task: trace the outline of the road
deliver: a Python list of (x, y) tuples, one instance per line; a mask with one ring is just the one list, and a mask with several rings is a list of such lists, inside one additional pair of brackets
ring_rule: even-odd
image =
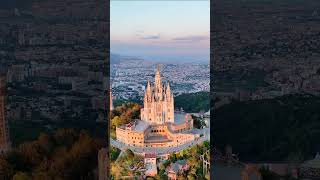
[(110, 138), (110, 144), (113, 146), (118, 148), (122, 150), (127, 149), (131, 149), (133, 152), (138, 153), (154, 153), (158, 155), (170, 154), (171, 153), (178, 152), (182, 150), (197, 144), (199, 144), (205, 141), (209, 141), (210, 139), (210, 128), (206, 128), (201, 130), (204, 135), (204, 136), (201, 137), (196, 139), (193, 141), (183, 144), (179, 146), (173, 147), (166, 147), (162, 148), (158, 147), (136, 147), (127, 145), (119, 141), (113, 140), (115, 139)]

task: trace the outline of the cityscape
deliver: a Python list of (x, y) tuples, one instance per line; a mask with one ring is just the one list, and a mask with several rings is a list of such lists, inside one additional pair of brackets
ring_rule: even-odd
[(0, 179), (6, 180), (17, 179), (91, 179), (97, 178), (98, 156), (99, 149), (106, 146), (106, 134), (107, 124), (106, 105), (107, 100), (105, 91), (109, 85), (107, 54), (106, 48), (108, 41), (108, 19), (106, 7), (103, 1), (91, 1), (65, 0), (51, 1), (47, 0), (39, 1), (19, 1), (1, 2), (0, 7), (0, 107)]
[(169, 1), (65, 0), (2, 0), (0, 4), (0, 180), (115, 180), (122, 179), (153, 180), (212, 180), (320, 180), (320, 130), (320, 50), (320, 0), (259, 0)]
[[(125, 57), (117, 56), (117, 63), (111, 63), (110, 73), (111, 73), (110, 80), (111, 78), (113, 97), (115, 99), (142, 99), (145, 88), (147, 81), (153, 79), (154, 70), (157, 63), (155, 62), (145, 60), (131, 57)], [(170, 79), (171, 87), (173, 91), (175, 96), (185, 93), (193, 93), (205, 91), (205, 92), (209, 92), (210, 88), (209, 84), (210, 78), (210, 68), (209, 64), (198, 63), (180, 63), (176, 64), (172, 63), (168, 63), (160, 65), (163, 73), (163, 79), (167, 80)], [(111, 55), (111, 62), (113, 62), (112, 57)]]
[[(189, 1), (182, 4), (176, 1), (156, 1), (152, 2), (142, 1), (123, 2), (115, 1), (111, 2), (110, 47), (111, 52), (110, 59), (110, 106), (111, 110), (110, 119), (110, 148), (99, 150), (99, 169), (109, 166), (111, 179), (189, 179), (206, 180), (210, 179), (210, 105), (209, 101), (210, 83), (209, 44), (209, 1)], [(101, 171), (98, 178), (105, 179), (108, 173)], [(186, 23), (183, 19), (188, 19), (195, 24)], [(105, 156), (110, 156), (110, 161), (106, 160)], [(177, 8), (182, 13), (176, 13)], [(184, 28), (191, 30), (186, 32)]]

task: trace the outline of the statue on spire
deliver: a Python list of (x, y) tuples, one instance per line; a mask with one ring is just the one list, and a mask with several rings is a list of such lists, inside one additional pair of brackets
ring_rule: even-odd
[(169, 98), (171, 96), (170, 83), (168, 80), (167, 84), (166, 93)]
[(160, 64), (157, 64), (157, 70), (160, 74)]

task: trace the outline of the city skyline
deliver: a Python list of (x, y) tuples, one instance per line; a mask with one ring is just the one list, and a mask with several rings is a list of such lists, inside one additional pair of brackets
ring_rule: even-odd
[(170, 61), (185, 62), (209, 62), (210, 50), (210, 21), (210, 10), (209, 1), (188, 1), (184, 2), (174, 1), (154, 1), (150, 2), (144, 1), (136, 1), (132, 2), (126, 1), (111, 1), (111, 15), (110, 19), (111, 23), (110, 27), (111, 35), (110, 47), (112, 53), (128, 56), (133, 56), (153, 61), (162, 61), (166, 62)]

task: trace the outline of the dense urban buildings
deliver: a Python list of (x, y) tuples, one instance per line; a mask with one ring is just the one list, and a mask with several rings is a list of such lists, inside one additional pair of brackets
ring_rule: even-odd
[[(319, 96), (320, 89), (319, 42), (319, 1), (315, 0), (295, 1), (242, 1), (232, 0), (224, 1), (220, 0), (213, 4), (213, 15), (215, 19), (212, 24), (212, 44), (213, 60), (211, 64), (211, 82), (214, 94), (211, 101), (214, 105), (214, 115), (213, 123), (215, 129), (213, 135), (216, 148), (223, 150), (229, 143), (233, 148), (236, 159), (234, 165), (225, 165), (224, 157), (218, 160), (214, 168), (214, 176), (218, 179), (240, 179), (232, 175), (237, 174), (239, 178), (243, 169), (250, 174), (260, 173), (264, 176), (273, 174), (271, 179), (280, 179), (286, 177), (290, 179), (313, 179), (315, 175), (319, 176), (317, 166), (320, 157), (313, 159), (314, 155), (319, 151), (319, 146), (314, 143), (319, 140), (319, 134), (312, 131), (318, 131), (319, 123)], [(245, 164), (251, 164), (248, 168)]]
[[(110, 78), (112, 86), (113, 96), (115, 100), (120, 99), (128, 100), (129, 99), (136, 99), (143, 100), (144, 94), (145, 86), (149, 80), (151, 80), (154, 73), (153, 70), (156, 66), (156, 62), (151, 60), (138, 58), (134, 57), (128, 57), (120, 55), (111, 55), (110, 74)], [(210, 88), (209, 82), (210, 80), (210, 68), (209, 63), (184, 63), (168, 62), (166, 63), (160, 63), (162, 64), (161, 68), (163, 73), (163, 79), (168, 80), (170, 79), (170, 86), (171, 90), (175, 96), (185, 93), (209, 92)]]
[[(79, 126), (87, 127), (96, 123), (106, 122), (104, 106), (106, 102), (104, 91), (109, 83), (108, 78), (109, 73), (106, 66), (108, 35), (107, 31), (108, 21), (107, 13), (104, 6), (97, 4), (106, 4), (102, 1), (88, 0), (72, 0), (53, 2), (49, 0), (26, 2), (27, 8), (0, 9), (0, 43), (1, 47), (0, 58), (0, 69), (4, 68), (7, 73), (7, 118), (14, 129), (24, 127), (27, 132), (38, 132), (36, 128), (50, 131), (62, 125)], [(17, 144), (16, 140), (30, 140), (34, 138), (33, 133), (26, 133), (27, 136), (12, 130), (12, 143)]]

